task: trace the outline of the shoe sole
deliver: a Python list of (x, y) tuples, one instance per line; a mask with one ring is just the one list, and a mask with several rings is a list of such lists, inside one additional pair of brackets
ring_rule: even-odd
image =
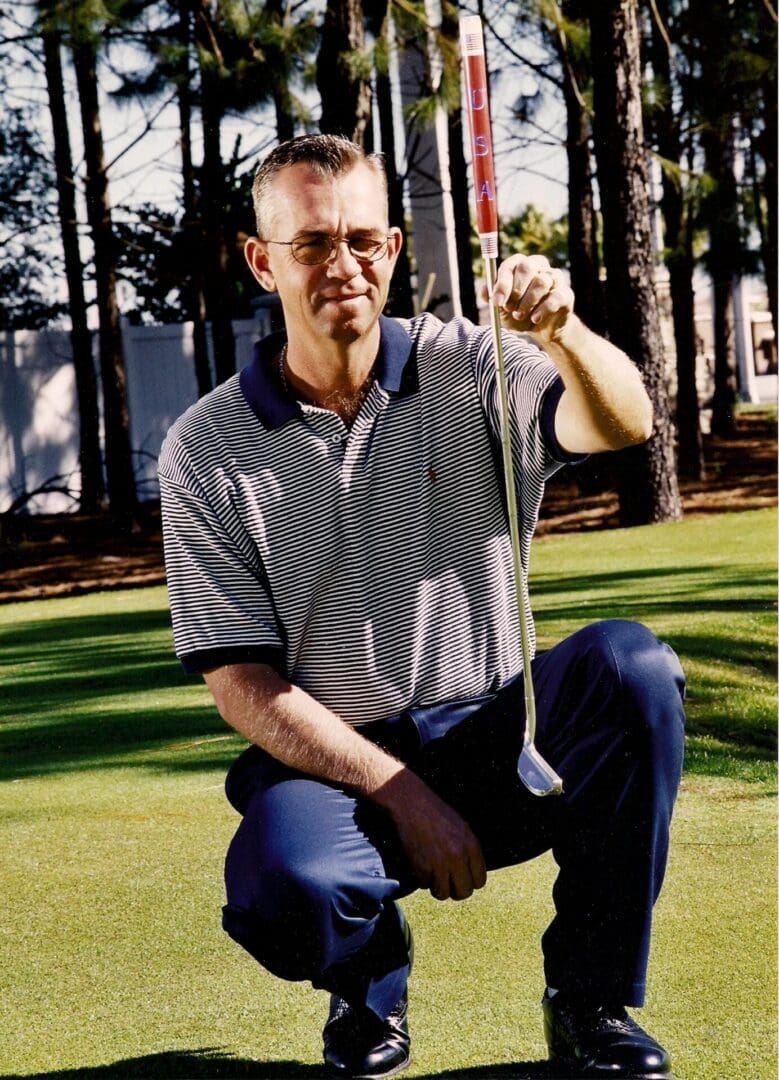
[(340, 1077), (346, 1080), (386, 1080), (397, 1075), (410, 1066), (411, 1062), (410, 1054), (407, 1059), (386, 1072), (380, 1073), (353, 1073), (346, 1070), (337, 1069), (333, 1066), (326, 1063), (325, 1069), (328, 1075), (332, 1077)]
[(625, 1073), (619, 1076), (613, 1072), (592, 1071), (592, 1066), (584, 1065), (575, 1059), (571, 1059), (558, 1055), (550, 1055), (549, 1061), (552, 1066), (561, 1066), (567, 1072), (554, 1080), (589, 1080), (608, 1080), (609, 1075), (619, 1080), (674, 1080), (673, 1074), (666, 1072), (661, 1073), (657, 1072)]

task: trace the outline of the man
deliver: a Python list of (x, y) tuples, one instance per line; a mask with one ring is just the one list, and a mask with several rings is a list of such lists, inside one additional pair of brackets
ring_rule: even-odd
[[(332, 994), (323, 1047), (328, 1068), (344, 1076), (390, 1076), (409, 1064), (406, 990), (413, 945), (397, 899), (423, 887), (439, 900), (463, 900), (485, 884), (488, 871), (552, 850), (561, 870), (555, 888), (556, 915), (543, 940), (547, 987), (542, 1005), (551, 1058), (569, 1075), (668, 1077), (669, 1057), (623, 1009), (642, 1004), (652, 908), (664, 875), (670, 817), (681, 768), (683, 734), (682, 677), (675, 656), (643, 627), (619, 620), (588, 627), (534, 660), (539, 749), (565, 780), (561, 798), (539, 799), (523, 788), (515, 773), (524, 725), (520, 648), (499, 460), (496, 387), (489, 332), (457, 318), (445, 325), (429, 314), (405, 321), (381, 318), (401, 240), (387, 220), (386, 183), (380, 161), (339, 136), (304, 136), (274, 149), (255, 175), (254, 196), (258, 235), (246, 243), (246, 259), (260, 286), (279, 293), (287, 330), (259, 343), (253, 364), (191, 408), (171, 430), (160, 460), (167, 566), (177, 652), (188, 671), (202, 672), (223, 718), (251, 743), (228, 773), (227, 796), (243, 817), (227, 856), (224, 929), (263, 965), (282, 978), (308, 980)], [(642, 441), (651, 430), (651, 408), (636, 369), (624, 354), (586, 329), (573, 313), (573, 295), (545, 259), (516, 256), (500, 268), (495, 293), (509, 327), (506, 345), (525, 564), (546, 478), (564, 461)]]

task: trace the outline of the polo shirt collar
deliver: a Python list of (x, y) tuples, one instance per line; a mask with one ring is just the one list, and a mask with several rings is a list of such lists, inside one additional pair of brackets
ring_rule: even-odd
[[(246, 402), (260, 421), (268, 428), (279, 427), (288, 421), (301, 415), (300, 404), (285, 392), (278, 373), (276, 359), (286, 340), (286, 333), (282, 331), (268, 336), (255, 343), (253, 361), (239, 373), (239, 383)], [(413, 341), (406, 329), (396, 320), (383, 316), (379, 319), (380, 343), (376, 366), (377, 381), (387, 392), (402, 395), (414, 392), (418, 387), (418, 376)]]

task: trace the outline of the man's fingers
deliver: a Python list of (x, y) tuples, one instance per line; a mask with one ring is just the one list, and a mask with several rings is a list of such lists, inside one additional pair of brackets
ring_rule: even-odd
[(430, 892), (438, 899), (464, 900), (471, 896), (475, 890), (482, 888), (486, 884), (487, 872), (482, 851), (476, 837), (470, 833), (459, 857), (449, 863), (449, 871), (445, 885), (441, 882), (436, 883), (436, 892)]
[(548, 261), (543, 255), (526, 256), (516, 255), (506, 260), (499, 268), (492, 296), (493, 302), (504, 308), (516, 307), (534, 281), (539, 273), (553, 273)]
[(465, 899), (477, 888), (481, 888), (486, 880), (486, 870), (480, 844), (467, 822), (428, 788), (422, 784), (418, 799), (404, 801), (393, 813), (400, 840), (418, 884), (423, 888), (427, 888), (436, 900)]
[(503, 326), (520, 331), (543, 331), (550, 327), (555, 327), (573, 309), (574, 297), (563, 273), (552, 268), (544, 256), (523, 256), (517, 255), (510, 258), (501, 265), (491, 299), (501, 310)]
[(486, 885), (487, 879), (487, 870), (482, 851), (480, 845), (471, 860), (471, 876), (475, 889), (481, 889)]
[(531, 279), (522, 295), (518, 299), (514, 307), (515, 295), (510, 298), (509, 303), (505, 306), (509, 314), (518, 321), (532, 320), (533, 314), (538, 312), (544, 301), (553, 293), (556, 284), (555, 277), (552, 271), (542, 270)]

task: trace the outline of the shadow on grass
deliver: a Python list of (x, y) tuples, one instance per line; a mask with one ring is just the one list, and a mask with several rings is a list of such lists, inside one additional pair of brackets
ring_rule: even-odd
[(245, 744), (224, 726), (204, 689), (197, 694), (198, 678), (186, 676), (173, 655), (167, 610), (159, 610), (34, 620), (0, 628), (0, 653), (3, 659), (3, 710), (0, 719), (0, 780), (23, 779), (55, 773), (128, 765), (175, 771), (224, 769)]
[[(167, 608), (58, 617), (54, 602), (51, 619), (33, 618), (0, 627), (3, 709), (0, 718), (0, 780), (23, 779), (63, 772), (132, 766), (168, 772), (224, 770), (245, 744), (227, 731), (197, 678), (184, 675), (173, 655)], [(759, 619), (771, 608), (773, 591), (763, 567), (693, 567), (634, 569), (569, 577), (541, 573), (534, 583), (539, 619), (569, 617), (579, 594), (588, 596), (581, 623), (616, 617), (634, 617), (650, 621), (653, 614), (677, 613), (691, 616), (689, 625), (670, 640), (683, 659), (699, 661), (714, 670), (710, 681), (690, 687), (691, 721), (689, 733), (707, 740), (704, 752), (690, 755), (687, 766), (697, 772), (727, 775), (741, 761), (746, 767), (775, 758), (775, 710), (771, 701), (734, 719), (730, 714), (728, 675), (737, 666), (748, 680), (751, 672), (761, 681), (774, 679), (776, 650), (763, 633), (748, 641), (728, 633), (729, 622), (738, 615), (753, 614)]]
[[(293, 1080), (298, 1077), (316, 1080), (329, 1075), (322, 1066), (288, 1061), (255, 1061), (237, 1058), (216, 1048), (204, 1048), (200, 1050), (166, 1052), (118, 1061), (108, 1065), (20, 1075), (3, 1073), (0, 1080), (142, 1080), (206, 1080), (210, 1078), (234, 1078), (238, 1080)], [(567, 1080), (562, 1074), (554, 1072), (549, 1062), (519, 1062), (510, 1064), (488, 1065), (424, 1074), (419, 1080), (522, 1080)]]
[(213, 1047), (189, 1051), (172, 1051), (121, 1060), (111, 1064), (86, 1068), (78, 1068), (14, 1076), (3, 1074), (0, 1080), (133, 1080), (143, 1078), (150, 1080), (199, 1080), (203, 1078), (249, 1078), (256, 1080), (284, 1080), (288, 1078), (321, 1078), (324, 1074), (322, 1067), (289, 1061), (263, 1062), (237, 1058)]
[(572, 1080), (568, 1073), (555, 1072), (550, 1063), (545, 1062), (521, 1062), (479, 1066), (440, 1072), (420, 1074), (417, 1080)]
[[(759, 565), (752, 567), (726, 566), (692, 568), (683, 566), (641, 570), (633, 568), (628, 572), (577, 574), (575, 578), (554, 573), (541, 573), (533, 576), (531, 591), (540, 618), (569, 618), (576, 605), (576, 597), (581, 593), (586, 601), (585, 618), (589, 621), (619, 617), (648, 622), (665, 615), (686, 614), (693, 625), (698, 616), (721, 615), (725, 621), (729, 615), (766, 614), (775, 609), (776, 572)], [(543, 597), (559, 597), (559, 603), (551, 603)]]

